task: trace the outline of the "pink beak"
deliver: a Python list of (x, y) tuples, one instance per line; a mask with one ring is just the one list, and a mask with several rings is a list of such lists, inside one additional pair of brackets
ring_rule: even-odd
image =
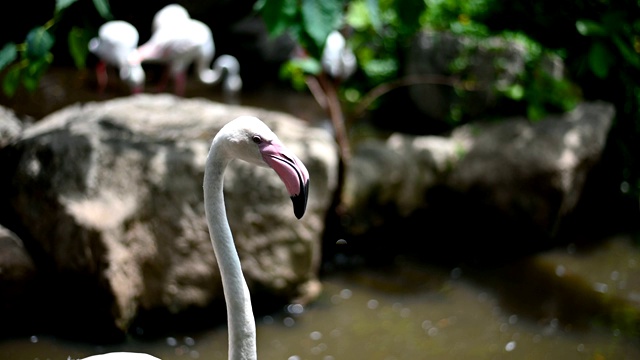
[(308, 171), (302, 162), (281, 143), (276, 140), (269, 142), (265, 142), (260, 145), (260, 151), (264, 160), (278, 175), (285, 185), (293, 203), (295, 216), (299, 219), (304, 215), (306, 208), (308, 198), (309, 186), (309, 175)]

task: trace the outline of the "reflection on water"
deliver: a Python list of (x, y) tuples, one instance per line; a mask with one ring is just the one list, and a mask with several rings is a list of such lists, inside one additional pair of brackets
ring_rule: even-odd
[[(582, 328), (574, 327), (552, 317), (538, 317), (535, 309), (518, 308), (517, 312), (506, 306), (500, 289), (482, 283), (460, 268), (431, 268), (400, 260), (394, 267), (380, 270), (363, 269), (347, 272), (336, 272), (323, 279), (324, 291), (320, 298), (305, 308), (300, 305), (290, 305), (281, 312), (258, 318), (258, 352), (261, 359), (311, 360), (368, 359), (373, 360), (420, 359), (640, 359), (640, 345), (638, 341), (615, 329), (593, 326)], [(110, 351), (139, 351), (151, 353), (164, 359), (227, 359), (227, 338), (225, 325), (205, 331), (176, 334), (151, 342), (133, 340), (117, 346), (99, 347), (72, 343), (45, 336), (34, 336), (0, 342), (0, 353), (7, 359), (63, 359)], [(497, 279), (510, 277), (498, 270), (492, 273)]]

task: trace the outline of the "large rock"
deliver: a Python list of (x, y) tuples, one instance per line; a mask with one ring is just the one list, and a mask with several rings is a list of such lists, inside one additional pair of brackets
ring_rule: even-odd
[(224, 105), (201, 99), (182, 99), (169, 95), (141, 95), (113, 100), (72, 106), (50, 115), (24, 131), (20, 140), (0, 152), (5, 173), (4, 196), (11, 204), (2, 219), (40, 254), (37, 268), (47, 271), (63, 296), (58, 299), (68, 323), (79, 322), (77, 326), (101, 326), (124, 332), (140, 312), (160, 309), (177, 314), (191, 308), (205, 307), (224, 296), (204, 214), (202, 186), (204, 164), (212, 138), (225, 123), (242, 114), (250, 114), (263, 119), (308, 168), (311, 176), (311, 188), (307, 212), (300, 222), (295, 219), (288, 195), (274, 172), (237, 161), (231, 163), (225, 182), (226, 206), (245, 274), (254, 298), (263, 303), (311, 300), (319, 291), (320, 238), (329, 201), (336, 185), (337, 152), (331, 135), (289, 115), (253, 108)]
[(535, 124), (523, 118), (505, 119), (499, 122), (478, 122), (458, 127), (448, 136), (418, 136), (395, 133), (385, 141), (368, 141), (356, 148), (347, 175), (343, 199), (346, 209), (342, 222), (347, 225), (346, 233), (353, 238), (363, 238), (361, 249), (353, 242), (356, 253), (367, 252), (379, 257), (389, 257), (390, 252), (416, 254), (423, 253), (430, 257), (452, 260), (493, 260), (513, 257), (540, 246), (548, 246), (564, 219), (575, 209), (590, 171), (599, 161), (615, 114), (612, 104), (598, 103), (581, 103), (572, 112), (559, 116), (551, 116)]
[(23, 123), (18, 119), (16, 115), (12, 110), (2, 107), (0, 107), (0, 148), (5, 146), (18, 139), (24, 127)]
[(38, 314), (35, 298), (37, 285), (37, 271), (33, 260), (21, 240), (11, 231), (0, 225), (0, 313), (4, 322), (0, 330), (0, 335), (13, 335), (34, 326), (33, 317), (26, 317), (25, 314)]

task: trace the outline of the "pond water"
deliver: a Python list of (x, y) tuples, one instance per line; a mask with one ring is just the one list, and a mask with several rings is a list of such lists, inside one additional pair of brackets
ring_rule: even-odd
[[(478, 272), (468, 274), (469, 269), (425, 266), (398, 258), (394, 265), (381, 269), (363, 269), (335, 272), (322, 277), (324, 289), (320, 298), (307, 306), (291, 305), (278, 312), (258, 318), (258, 354), (261, 359), (310, 360), (367, 359), (371, 360), (424, 359), (640, 359), (640, 344), (638, 339), (615, 328), (595, 325), (573, 326), (556, 317), (541, 314), (539, 307), (544, 307), (543, 299), (519, 299), (532, 306), (511, 306), (498, 283), (513, 276), (514, 268), (509, 266), (491, 271), (492, 280), (482, 280)], [(147, 352), (164, 359), (227, 359), (227, 326), (218, 325), (209, 329), (171, 334), (153, 341), (130, 340), (114, 346), (95, 346), (58, 339), (51, 335), (36, 335), (0, 341), (0, 353), (3, 359), (65, 359), (112, 351), (126, 351)], [(594, 272), (608, 272), (611, 265), (606, 259), (617, 255), (621, 262), (615, 266), (628, 277), (630, 268), (636, 278), (640, 260), (637, 251), (629, 255), (627, 243), (614, 248), (627, 254), (611, 253), (591, 262)], [(522, 288), (542, 285), (523, 282)], [(519, 298), (518, 294), (509, 294), (507, 298)], [(523, 296), (530, 296), (529, 291), (522, 291)], [(534, 267), (528, 267), (526, 271), (536, 271)], [(575, 312), (583, 311), (578, 307)]]
[[(8, 97), (0, 90), (0, 105), (13, 109), (21, 118), (26, 117), (36, 121), (51, 113), (71, 104), (106, 100), (130, 95), (129, 91), (119, 80), (113, 69), (109, 71), (110, 79), (108, 85), (102, 94), (97, 94), (97, 86), (95, 75), (91, 69), (79, 70), (72, 68), (52, 68), (43, 76), (37, 89), (31, 93), (20, 87), (14, 96)], [(192, 80), (187, 83), (185, 97), (192, 98), (199, 97), (224, 103), (248, 106), (252, 106), (287, 112), (302, 119), (313, 121), (326, 118), (326, 114), (309, 94), (293, 90), (286, 84), (275, 81), (265, 81), (255, 85), (250, 80), (239, 96), (234, 97), (224, 96), (220, 85), (210, 86)], [(148, 81), (145, 89), (146, 93), (172, 92), (172, 83), (169, 83), (166, 89), (162, 90), (157, 89), (156, 83), (161, 74), (160, 69), (152, 67), (147, 76)]]
[[(625, 298), (636, 309), (640, 308), (640, 253), (629, 235), (604, 241), (602, 247), (583, 253), (558, 249), (516, 265), (509, 265), (488, 271), (470, 268), (430, 266), (399, 257), (390, 265), (379, 268), (361, 267), (353, 269), (328, 271), (322, 275), (323, 291), (319, 299), (306, 306), (292, 305), (258, 319), (258, 353), (261, 359), (310, 360), (366, 359), (371, 360), (428, 359), (640, 359), (640, 340), (635, 332), (599, 322), (590, 308), (579, 306), (581, 295), (593, 296), (593, 288), (581, 286), (593, 283), (598, 291)], [(224, 324), (212, 324), (212, 328), (170, 334), (155, 340), (130, 339), (122, 344), (98, 346), (61, 339), (49, 334), (36, 334), (0, 340), (0, 359), (25, 360), (66, 359), (113, 351), (137, 351), (150, 353), (164, 359), (227, 359), (227, 333)], [(20, 115), (27, 115), (36, 120), (53, 111), (72, 103), (105, 99), (124, 95), (117, 87), (97, 98), (87, 74), (75, 74), (53, 71), (46, 76), (40, 89), (34, 94), (19, 93), (15, 98), (0, 97), (0, 104), (13, 108)], [(283, 95), (282, 89), (265, 87), (245, 94), (234, 103), (285, 111), (304, 119), (315, 120), (323, 117), (322, 111), (310, 96), (291, 91)], [(201, 96), (214, 100), (225, 101), (220, 92), (191, 84), (187, 91), (189, 97)], [(563, 276), (573, 272), (584, 275), (574, 278)]]

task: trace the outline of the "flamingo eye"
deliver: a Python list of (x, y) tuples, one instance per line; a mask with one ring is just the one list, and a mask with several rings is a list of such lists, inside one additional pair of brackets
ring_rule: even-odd
[(252, 141), (256, 144), (261, 144), (263, 140), (259, 135), (255, 135), (252, 137)]

